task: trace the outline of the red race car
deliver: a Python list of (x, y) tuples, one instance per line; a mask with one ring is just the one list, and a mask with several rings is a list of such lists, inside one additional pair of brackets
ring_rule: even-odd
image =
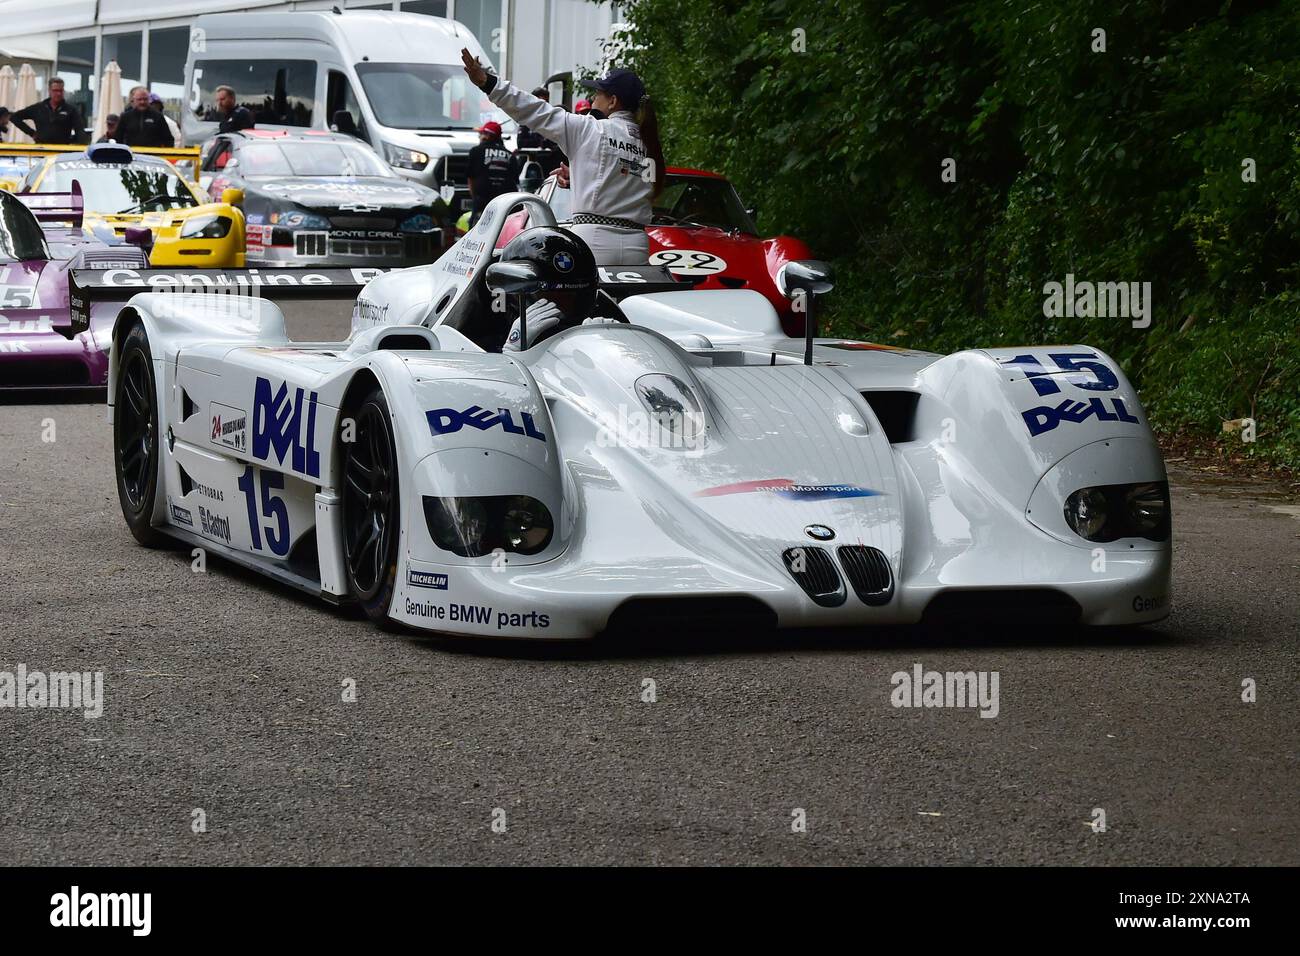
[[(786, 261), (814, 258), (804, 242), (787, 235), (761, 239), (753, 222), (753, 210), (746, 209), (728, 179), (712, 172), (668, 166), (664, 187), (654, 202), (652, 221), (648, 228), (650, 264), (666, 266), (674, 275), (692, 280), (697, 288), (750, 288), (763, 294), (778, 312), (788, 335), (803, 335), (802, 316), (792, 312), (791, 301), (779, 292), (774, 281), (777, 272)], [(572, 213), (570, 193), (552, 174), (537, 193), (551, 205), (562, 226)], [(527, 212), (519, 211), (509, 216), (497, 242), (498, 249), (527, 225)]]

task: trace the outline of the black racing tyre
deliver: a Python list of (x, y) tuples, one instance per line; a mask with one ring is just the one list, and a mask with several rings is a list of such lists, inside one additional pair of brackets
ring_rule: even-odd
[(356, 423), (352, 442), (340, 442), (342, 453), (342, 515), (345, 572), (349, 591), (372, 621), (392, 627), (388, 612), (395, 588), (400, 526), (400, 500), (396, 450), (389, 407), (382, 390), (376, 386), (359, 404), (349, 417)]
[(147, 335), (142, 324), (136, 322), (121, 342), (114, 397), (113, 441), (115, 470), (120, 503), (124, 518), (131, 532), (139, 543), (148, 547), (170, 546), (170, 540), (151, 524), (158, 492), (160, 453), (160, 438), (156, 387), (153, 362)]

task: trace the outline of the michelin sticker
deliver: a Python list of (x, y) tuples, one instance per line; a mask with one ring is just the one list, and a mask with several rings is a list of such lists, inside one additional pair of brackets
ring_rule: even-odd
[(448, 587), (448, 577), (447, 573), (428, 572), (408, 569), (408, 584), (412, 586), (447, 591)]

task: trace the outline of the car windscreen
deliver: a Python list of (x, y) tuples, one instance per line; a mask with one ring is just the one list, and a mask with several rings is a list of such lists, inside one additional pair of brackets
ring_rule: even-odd
[(515, 128), (513, 122), (491, 103), (486, 96), (469, 82), (461, 65), (445, 65), (421, 63), (386, 63), (364, 62), (354, 66), (377, 120), (384, 126), (401, 129), (472, 129), (491, 119), (501, 123), (505, 132), (510, 133)]
[(49, 258), (42, 230), (34, 216), (17, 198), (7, 193), (0, 193), (0, 261), (9, 262), (28, 260), (41, 260)]
[(104, 214), (130, 214), (192, 207), (199, 204), (187, 185), (172, 167), (164, 163), (103, 164), (85, 160), (53, 164), (40, 183), (38, 192), (70, 192), (74, 180), (80, 183), (86, 211)]
[(251, 142), (242, 145), (237, 151), (238, 169), (242, 175), (251, 177), (270, 176), (349, 177), (366, 176), (397, 176), (374, 152), (358, 144), (331, 142), (296, 142)]
[(712, 226), (728, 231), (736, 230), (757, 236), (756, 227), (730, 183), (721, 178), (667, 174), (663, 190), (653, 203), (652, 225)]

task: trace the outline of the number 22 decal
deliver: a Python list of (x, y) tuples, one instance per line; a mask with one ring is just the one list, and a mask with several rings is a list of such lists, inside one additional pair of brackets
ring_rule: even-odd
[[(245, 495), (250, 534), (254, 550), (263, 551), (263, 532), (266, 532), (266, 545), (273, 554), (282, 557), (288, 553), (290, 544), (290, 532), (287, 506), (284, 500), (271, 492), (284, 489), (284, 476), (278, 473), (259, 470), (250, 465), (245, 470), (238, 482), (238, 487)], [(260, 472), (261, 480), (260, 513), (258, 508), (257, 479)], [(274, 527), (267, 527), (262, 522), (262, 518), (273, 519)]]
[(706, 275), (724, 271), (727, 267), (726, 260), (707, 252), (683, 249), (667, 249), (654, 253), (648, 261), (652, 265), (667, 267), (673, 274), (692, 275)]

